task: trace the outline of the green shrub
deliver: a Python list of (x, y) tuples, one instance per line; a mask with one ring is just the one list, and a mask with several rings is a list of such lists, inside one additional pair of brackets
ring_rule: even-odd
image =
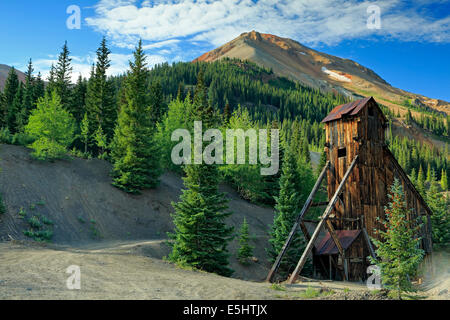
[(41, 222), (37, 216), (35, 216), (31, 217), (28, 221), (28, 222), (32, 228), (39, 229), (42, 227), (42, 223)]
[(29, 146), (35, 151), (31, 155), (38, 160), (54, 160), (63, 158), (66, 154), (66, 148), (63, 146), (47, 138), (42, 137), (37, 140)]
[(40, 220), (41, 220), (43, 224), (48, 225), (53, 225), (54, 223), (53, 221), (48, 218), (44, 216), (41, 216)]
[(9, 129), (4, 127), (0, 129), (0, 143), (9, 144), (11, 144), (12, 139), (12, 135), (10, 133)]
[(30, 136), (25, 133), (17, 133), (12, 136), (11, 144), (23, 146), (25, 146), (29, 145), (34, 142), (34, 139)]
[(320, 296), (320, 290), (312, 288), (313, 287), (308, 287), (304, 292), (300, 293), (300, 296), (307, 299), (315, 298), (319, 296)]
[(22, 219), (26, 217), (26, 212), (24, 208), (22, 207), (21, 207), (18, 213), (20, 218)]

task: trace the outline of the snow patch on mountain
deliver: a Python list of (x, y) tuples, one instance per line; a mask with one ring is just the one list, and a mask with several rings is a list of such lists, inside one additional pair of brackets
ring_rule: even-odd
[(326, 73), (330, 77), (336, 80), (344, 82), (351, 82), (351, 80), (345, 76), (337, 73), (333, 71), (329, 70), (325, 67), (322, 67), (322, 72)]

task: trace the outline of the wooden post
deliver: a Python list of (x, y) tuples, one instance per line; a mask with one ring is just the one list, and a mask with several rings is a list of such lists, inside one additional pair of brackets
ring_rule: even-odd
[(329, 232), (331, 237), (336, 245), (341, 256), (343, 261), (344, 267), (344, 279), (345, 281), (348, 280), (348, 275), (346, 270), (345, 261), (346, 261), (345, 252), (344, 248), (343, 248), (331, 222), (327, 218), (326, 220), (326, 226)]
[(376, 254), (373, 247), (370, 239), (366, 229), (363, 226), (362, 230), (364, 237), (368, 245), (369, 250), (372, 257), (372, 258), (376, 259)]
[(292, 273), (288, 283), (291, 284), (294, 282), (300, 273), (306, 261), (307, 257), (311, 251), (318, 236), (320, 231), (333, 208), (337, 200), (339, 195), (342, 191), (346, 182), (358, 159), (358, 154), (352, 162), (350, 166), (344, 176), (336, 191), (328, 205), (323, 215), (303, 253), (300, 259), (294, 272)]
[(282, 248), (267, 277), (266, 281), (270, 282), (279, 267), (280, 264), (283, 257), (291, 243), (294, 236), (303, 217), (309, 209), (313, 199), (322, 182), (323, 178), (324, 178), (330, 163), (331, 162), (327, 161), (318, 178), (298, 217), (285, 243)]

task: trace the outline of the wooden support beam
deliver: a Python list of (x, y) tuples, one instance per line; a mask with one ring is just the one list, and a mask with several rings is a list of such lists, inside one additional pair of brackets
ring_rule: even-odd
[(338, 249), (338, 250), (342, 257), (343, 255), (344, 257), (344, 249), (341, 244), (333, 226), (332, 225), (330, 220), (326, 219), (326, 223), (325, 225)]
[(266, 279), (266, 281), (270, 282), (278, 269), (282, 259), (287, 250), (291, 243), (296, 231), (297, 231), (299, 224), (303, 217), (309, 209), (311, 205), (312, 201), (324, 178), (328, 168), (331, 162), (327, 161), (318, 178), (312, 190), (295, 222), (289, 235), (278, 256), (273, 265)]
[(326, 223), (325, 225), (329, 232), (331, 237), (336, 245), (341, 256), (344, 264), (344, 280), (347, 281), (348, 279), (348, 274), (346, 271), (346, 267), (345, 263), (346, 263), (345, 251), (341, 244), (339, 239), (331, 222), (329, 219), (326, 219)]
[(304, 225), (304, 221), (301, 221), (300, 224), (301, 229), (305, 237), (306, 241), (308, 241), (312, 238), (311, 237), (307, 229), (305, 223)]
[(367, 231), (363, 226), (362, 231), (362, 232), (366, 241), (368, 245), (369, 250), (372, 257), (372, 258), (376, 259), (376, 254), (374, 249), (372, 245), (372, 243), (367, 232)]
[(318, 236), (320, 231), (333, 208), (339, 196), (342, 191), (347, 180), (349, 176), (356, 164), (358, 159), (358, 154), (352, 162), (350, 166), (344, 176), (335, 193), (329, 203), (309, 242), (308, 243), (300, 259), (294, 272), (292, 273), (288, 283), (291, 284), (294, 282), (300, 273), (306, 261), (307, 257), (311, 251)]

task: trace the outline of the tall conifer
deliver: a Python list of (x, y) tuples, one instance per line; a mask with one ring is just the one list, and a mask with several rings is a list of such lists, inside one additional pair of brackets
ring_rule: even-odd
[[(184, 180), (185, 189), (180, 197), (180, 201), (173, 205), (175, 209), (174, 219), (175, 229), (174, 233), (170, 235), (173, 240), (171, 253), (169, 257), (172, 262), (229, 277), (233, 272), (228, 265), (229, 254), (227, 248), (228, 243), (232, 238), (233, 227), (226, 227), (225, 220), (231, 213), (227, 211), (228, 205), (224, 194), (218, 191), (218, 187), (220, 176), (217, 165), (199, 164), (192, 164), (185, 167), (186, 176)], [(201, 121), (205, 130), (212, 128), (219, 123), (217, 115), (207, 102), (207, 89), (203, 80), (203, 75), (200, 71), (194, 99), (194, 106), (190, 117), (190, 121)]]
[(148, 71), (146, 61), (146, 57), (142, 47), (142, 41), (140, 41), (134, 53), (134, 61), (130, 63), (130, 70), (126, 77), (124, 93), (125, 97), (125, 103), (121, 106), (112, 146), (112, 158), (114, 163), (113, 174), (114, 180), (113, 184), (117, 187), (127, 192), (134, 193), (139, 193), (141, 189), (149, 188), (153, 188), (158, 185), (161, 172), (160, 155), (157, 144), (155, 140), (155, 123), (151, 122), (154, 117), (151, 113), (150, 101), (147, 89), (148, 77)]

